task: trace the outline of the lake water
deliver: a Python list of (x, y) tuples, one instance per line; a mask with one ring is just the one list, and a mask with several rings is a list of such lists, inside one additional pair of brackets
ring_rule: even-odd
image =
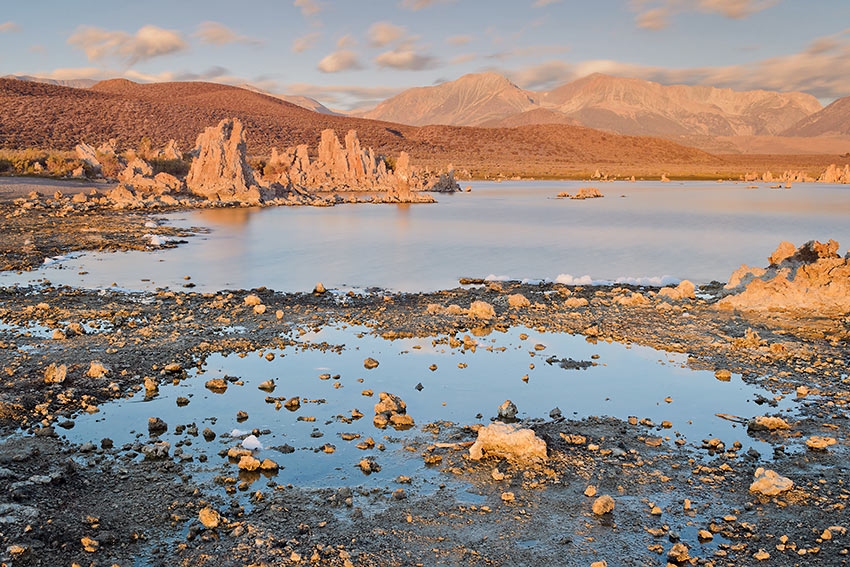
[[(90, 253), (31, 273), (1, 275), (0, 284), (25, 283), (44, 277), (53, 282), (93, 288), (106, 287), (114, 283), (124, 289), (182, 288), (187, 274), (200, 291), (264, 286), (281, 291), (309, 291), (320, 280), (329, 288), (375, 286), (398, 291), (426, 291), (456, 287), (458, 277), (506, 276), (515, 279), (574, 279), (611, 280), (637, 278), (639, 282), (658, 283), (663, 276), (700, 282), (723, 281), (742, 263), (761, 266), (782, 239), (799, 245), (810, 239), (836, 239), (845, 247), (850, 246), (850, 186), (796, 183), (792, 189), (746, 188), (745, 184), (702, 182), (623, 182), (607, 183), (522, 181), (497, 183), (471, 182), (472, 192), (437, 196), (439, 203), (412, 205), (344, 205), (331, 208), (296, 207), (204, 210), (166, 215), (168, 222), (182, 226), (207, 226), (212, 233), (195, 237), (175, 250), (120, 253)], [(554, 198), (560, 191), (575, 193), (580, 186), (597, 186), (606, 197), (581, 201)]]

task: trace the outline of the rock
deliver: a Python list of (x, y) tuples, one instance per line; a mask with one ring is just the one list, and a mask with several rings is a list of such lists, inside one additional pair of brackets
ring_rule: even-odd
[(198, 516), (200, 521), (205, 528), (210, 529), (216, 529), (221, 523), (221, 516), (216, 510), (208, 506), (200, 509)]
[(106, 142), (102, 143), (97, 149), (97, 152), (107, 155), (114, 155), (117, 150), (117, 138), (111, 138)]
[(586, 307), (589, 303), (587, 299), (582, 298), (571, 297), (564, 301), (564, 306), (568, 308)]
[(322, 283), (323, 282), (318, 282), (315, 287), (313, 291), (314, 294), (319, 295), (326, 293), (326, 289)]
[(770, 558), (770, 554), (761, 548), (759, 551), (753, 554), (753, 557), (757, 560), (761, 561), (766, 560)]
[(731, 372), (727, 369), (719, 369), (715, 371), (715, 378), (720, 381), (727, 382), (731, 381)]
[(469, 312), (469, 316), (485, 320), (489, 320), (495, 317), (495, 311), (492, 305), (483, 301), (475, 301), (470, 305)]
[(688, 546), (680, 542), (674, 545), (668, 552), (667, 558), (669, 562), (676, 564), (682, 564), (689, 561), (690, 559)]
[(221, 378), (218, 378), (209, 380), (205, 383), (205, 387), (210, 390), (216, 393), (223, 393), (227, 389), (228, 385), (227, 381)]
[(135, 192), (132, 188), (122, 184), (115, 187), (107, 193), (107, 198), (115, 208), (123, 209), (130, 208), (137, 208), (142, 206), (142, 202)]
[(62, 383), (65, 381), (67, 374), (67, 366), (63, 364), (61, 365), (56, 365), (55, 363), (51, 363), (44, 372), (44, 380), (46, 383), (55, 384)]
[(400, 397), (383, 391), (379, 395), (379, 402), (374, 406), (375, 416), (373, 423), (378, 427), (382, 428), (389, 424), (393, 425), (396, 429), (400, 430), (407, 429), (414, 426), (414, 419), (406, 414), (406, 404)]
[(182, 155), (178, 148), (177, 143), (174, 139), (171, 139), (160, 153), (160, 156), (165, 159), (172, 160), (178, 160), (182, 159)]
[(557, 419), (561, 417), (562, 417), (562, 413), (560, 409), (556, 407), (551, 410), (550, 409), (549, 415), (551, 419)]
[(98, 361), (91, 361), (90, 366), (87, 372), (86, 371), (86, 376), (93, 378), (102, 378), (109, 375), (111, 371), (109, 367)]
[(261, 464), (259, 460), (252, 456), (245, 455), (240, 457), (238, 464), (238, 468), (242, 470), (249, 471), (254, 471), (260, 468)]
[(101, 164), (97, 158), (95, 149), (83, 141), (75, 146), (75, 150), (77, 157), (88, 165), (94, 170), (98, 172), (101, 170)]
[(754, 477), (754, 481), (749, 488), (750, 492), (759, 493), (768, 496), (774, 496), (791, 489), (794, 485), (793, 481), (785, 477), (780, 476), (779, 474), (772, 470), (759, 467), (756, 471)]
[(369, 357), (364, 360), (364, 366), (365, 368), (370, 370), (375, 368), (379, 366), (379, 362), (373, 358)]
[(479, 460), (486, 456), (498, 457), (518, 461), (545, 461), (547, 457), (547, 449), (545, 441), (541, 439), (530, 429), (518, 429), (515, 425), (500, 423), (494, 423), (480, 429), (476, 440), (469, 450), (470, 459)]
[(357, 465), (365, 474), (369, 474), (373, 472), (379, 472), (381, 469), (380, 465), (371, 458), (364, 458)]
[(725, 289), (728, 295), (715, 304), (718, 309), (753, 311), (799, 311), (816, 313), (821, 316), (850, 312), (850, 254), (843, 258), (838, 255), (838, 243), (832, 239), (827, 244), (811, 240), (789, 255), (790, 249), (783, 243), (770, 258), (771, 265), (759, 273), (752, 273), (742, 278), (738, 277), (740, 284), (731, 288), (733, 277)]
[(505, 420), (515, 420), (518, 410), (515, 404), (510, 400), (506, 400), (503, 404), (499, 406), (498, 411), (498, 418)]
[(273, 379), (270, 379), (265, 381), (258, 385), (258, 389), (268, 392), (273, 392), (276, 387), (275, 383)]
[(149, 433), (156, 435), (163, 433), (167, 430), (167, 425), (161, 418), (155, 417), (150, 417), (148, 423), (148, 427)]
[(747, 426), (749, 431), (764, 431), (785, 430), (790, 429), (790, 425), (783, 419), (778, 417), (764, 416), (758, 416), (749, 421)]
[(843, 169), (839, 168), (836, 164), (832, 164), (817, 178), (817, 182), (822, 183), (838, 183), (845, 184), (850, 183), (850, 165), (845, 165)]
[(252, 294), (245, 297), (244, 301), (245, 305), (252, 306), (257, 306), (262, 304), (262, 300), (256, 294)]
[(591, 187), (583, 187), (579, 189), (577, 194), (570, 197), (572, 199), (576, 199), (581, 200), (591, 198), (600, 198), (604, 196), (597, 188)]
[(593, 497), (597, 494), (597, 490), (595, 486), (591, 485), (588, 485), (584, 491), (584, 495), (588, 497)]
[(192, 193), (208, 199), (226, 202), (241, 202), (249, 204), (259, 204), (267, 197), (273, 197), (272, 192), (260, 184), (254, 171), (247, 163), (245, 132), (242, 122), (237, 118), (221, 120), (217, 126), (207, 128), (197, 138), (195, 150), (197, 156), (193, 161), (186, 180), (187, 187)]
[(661, 288), (658, 293), (659, 296), (667, 297), (673, 300), (680, 300), (694, 298), (695, 287), (693, 283), (687, 280), (683, 280), (676, 288), (666, 287)]
[(158, 393), (158, 385), (156, 381), (149, 377), (144, 378), (144, 387), (147, 395), (152, 395)]
[(820, 436), (812, 436), (805, 442), (808, 448), (814, 451), (826, 451), (830, 446), (834, 445), (838, 442), (835, 438)]
[(596, 499), (593, 503), (592, 508), (593, 513), (597, 515), (602, 515), (610, 513), (614, 510), (615, 502), (613, 498), (609, 495), (602, 495)]
[(515, 308), (519, 308), (526, 307), (530, 306), (530, 302), (524, 295), (520, 294), (513, 294), (508, 297), (508, 302), (510, 307)]
[(80, 540), (84, 550), (89, 553), (93, 553), (98, 551), (100, 546), (99, 542), (87, 536), (85, 536)]
[(775, 251), (768, 258), (769, 265), (773, 266), (777, 266), (785, 260), (793, 256), (796, 251), (796, 247), (791, 242), (783, 241), (779, 245)]
[(146, 460), (159, 460), (168, 458), (170, 448), (170, 444), (166, 442), (159, 442), (152, 445), (145, 445), (140, 449)]
[(274, 461), (270, 459), (266, 458), (260, 464), (260, 470), (268, 472), (274, 472), (279, 470), (279, 465)]
[(207, 428), (205, 428), (202, 433), (202, 434), (204, 438), (207, 442), (214, 440), (216, 438), (216, 434), (211, 429)]

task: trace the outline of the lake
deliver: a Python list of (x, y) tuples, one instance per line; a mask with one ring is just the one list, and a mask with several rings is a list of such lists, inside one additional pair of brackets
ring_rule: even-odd
[[(35, 272), (1, 275), (0, 284), (27, 283), (43, 277), (53, 282), (91, 288), (107, 287), (114, 283), (126, 289), (182, 288), (188, 275), (199, 291), (265, 286), (280, 291), (310, 291), (318, 280), (330, 288), (375, 286), (397, 291), (429, 291), (456, 287), (459, 276), (559, 280), (566, 283), (616, 280), (640, 283), (664, 283), (686, 278), (698, 283), (725, 279), (742, 263), (761, 266), (782, 239), (799, 245), (810, 239), (837, 239), (845, 248), (850, 244), (850, 186), (796, 183), (792, 189), (770, 189), (766, 183), (747, 189), (748, 184), (703, 182), (637, 182), (593, 183), (570, 181), (514, 181), (500, 183), (472, 182), (472, 192), (437, 196), (439, 203), (411, 205), (343, 205), (330, 208), (295, 207), (198, 210), (164, 215), (168, 224), (209, 227), (210, 234), (198, 235), (176, 249), (147, 252), (91, 253), (59, 262)], [(560, 191), (576, 192), (580, 186), (596, 186), (606, 197), (586, 200), (555, 199)]]

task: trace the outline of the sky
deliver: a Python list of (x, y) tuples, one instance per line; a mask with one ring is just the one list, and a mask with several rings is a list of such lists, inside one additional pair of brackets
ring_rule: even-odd
[(0, 17), (0, 75), (23, 74), (62, 79), (125, 77), (137, 81), (205, 80), (233, 84), (250, 84), (275, 94), (305, 95), (337, 109), (367, 108), (409, 87), (435, 85), (469, 73), (498, 72), (525, 89), (545, 91), (594, 72), (659, 81), (747, 90), (805, 91), (825, 103), (850, 94), (850, 2), (846, 0), (243, 0), (147, 0), (140, 2), (89, 0), (4, 1)]

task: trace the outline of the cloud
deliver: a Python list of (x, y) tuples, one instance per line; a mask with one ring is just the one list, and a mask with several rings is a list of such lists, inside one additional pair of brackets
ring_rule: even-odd
[(47, 49), (44, 45), (40, 44), (34, 44), (28, 48), (28, 51), (32, 53), (39, 54), (43, 54), (47, 53)]
[(638, 27), (653, 30), (660, 30), (667, 27), (672, 17), (678, 13), (698, 11), (699, 12), (720, 14), (731, 19), (742, 19), (775, 5), (780, 0), (630, 0), (631, 9), (636, 13), (635, 21)]
[(286, 86), (286, 93), (294, 95), (306, 96), (321, 101), (324, 105), (341, 106), (348, 108), (362, 107), (375, 104), (387, 98), (394, 96), (403, 90), (403, 87), (365, 87), (350, 85), (316, 85), (305, 83), (293, 83)]
[(68, 43), (82, 49), (90, 61), (95, 61), (111, 58), (122, 60), (127, 66), (131, 66), (139, 62), (187, 50), (188, 46), (179, 33), (172, 30), (168, 30), (151, 25), (141, 27), (134, 35), (121, 31), (111, 31), (91, 26), (81, 26), (68, 38)]
[(463, 64), (475, 60), (478, 56), (472, 52), (467, 54), (461, 54), (453, 57), (449, 62), (452, 65)]
[(292, 51), (298, 53), (305, 51), (314, 47), (321, 34), (317, 32), (314, 32), (293, 40)]
[(363, 68), (359, 62), (355, 53), (349, 50), (341, 49), (330, 54), (322, 59), (318, 64), (317, 68), (321, 71), (327, 73), (333, 73)]
[(357, 45), (357, 41), (355, 37), (351, 34), (347, 34), (340, 37), (337, 41), (337, 47), (340, 49), (345, 49), (354, 47)]
[(371, 45), (375, 47), (383, 47), (405, 36), (407, 32), (406, 28), (391, 23), (386, 21), (380, 21), (371, 25), (368, 31), (368, 35)]
[(495, 68), (490, 70), (502, 73), (521, 87), (536, 90), (546, 90), (596, 72), (625, 77), (633, 77), (668, 84), (702, 85), (729, 88), (739, 91), (764, 89), (784, 92), (797, 91), (809, 93), (818, 98), (831, 99), (846, 96), (850, 93), (850, 28), (840, 33), (816, 39), (800, 52), (760, 60), (744, 64), (724, 66), (681, 68), (677, 69), (640, 65), (610, 60), (593, 60), (571, 63), (556, 60), (517, 70), (510, 70)]
[(306, 17), (313, 16), (319, 13), (322, 9), (320, 4), (315, 0), (294, 0), (294, 7), (300, 8), (302, 15)]
[(416, 11), (438, 4), (442, 4), (452, 2), (456, 0), (402, 0), (401, 5), (404, 8), (411, 10)]
[(429, 55), (416, 52), (412, 47), (405, 46), (401, 46), (392, 50), (382, 53), (375, 58), (375, 62), (382, 68), (388, 67), (400, 70), (422, 70), (435, 67), (437, 63), (437, 59)]
[(20, 27), (17, 23), (10, 21), (0, 23), (0, 33), (7, 33), (16, 32), (20, 31)]
[(229, 28), (221, 23), (210, 21), (205, 21), (198, 25), (197, 29), (194, 36), (198, 38), (205, 44), (224, 45), (234, 43), (242, 43), (252, 45), (261, 45), (265, 42), (261, 40), (247, 36), (237, 34)]
[(446, 42), (452, 45), (459, 46), (466, 45), (472, 41), (472, 36), (468, 35), (459, 35), (455, 36), (452, 36), (446, 39)]
[(485, 55), (485, 58), (489, 59), (504, 60), (517, 57), (530, 57), (538, 59), (544, 57), (562, 54), (570, 50), (570, 48), (565, 46), (532, 45), (524, 47), (517, 48)]
[(548, 5), (558, 3), (562, 1), (563, 0), (537, 0), (533, 3), (533, 7), (544, 7)]

